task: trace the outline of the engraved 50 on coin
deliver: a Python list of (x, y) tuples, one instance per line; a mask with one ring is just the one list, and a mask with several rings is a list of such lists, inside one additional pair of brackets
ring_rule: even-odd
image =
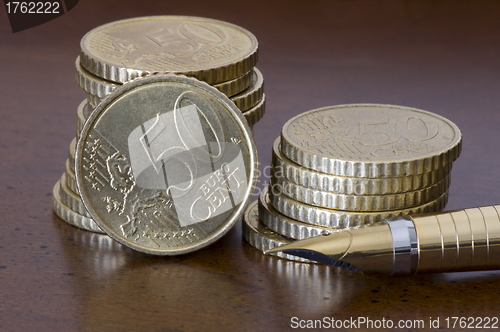
[(257, 60), (258, 42), (254, 35), (245, 29), (229, 23), (207, 18), (182, 16), (150, 16), (121, 20), (100, 26), (87, 33), (81, 40), (81, 64), (89, 72), (104, 79), (120, 83), (124, 83), (139, 77), (154, 73), (178, 73), (196, 77), (211, 84), (232, 80), (245, 74), (253, 68)]
[(281, 149), (284, 155), (301, 166), (325, 173), (343, 176), (370, 178), (412, 176), (436, 170), (450, 164), (459, 156), (461, 149), (461, 133), (457, 126), (447, 119), (435, 114), (417, 109), (399, 106), (371, 104), (352, 104), (327, 107), (303, 113), (289, 120), (283, 127), (281, 135)]
[(76, 178), (81, 197), (89, 213), (102, 230), (119, 242), (136, 250), (157, 255), (174, 255), (190, 252), (206, 246), (220, 238), (240, 219), (252, 197), (257, 178), (256, 165), (257, 156), (255, 143), (248, 125), (242, 114), (226, 96), (206, 83), (188, 77), (172, 75), (159, 75), (138, 79), (115, 90), (92, 112), (83, 129), (76, 149)]

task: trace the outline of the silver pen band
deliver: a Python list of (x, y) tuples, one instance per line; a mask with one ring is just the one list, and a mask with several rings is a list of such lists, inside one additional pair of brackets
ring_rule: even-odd
[(418, 264), (418, 241), (415, 226), (412, 219), (408, 217), (399, 216), (391, 218), (385, 220), (390, 228), (393, 241), (394, 255), (394, 263), (392, 275), (412, 275), (417, 272)]

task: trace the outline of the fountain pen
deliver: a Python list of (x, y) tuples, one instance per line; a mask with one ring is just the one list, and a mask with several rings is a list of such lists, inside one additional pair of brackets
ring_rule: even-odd
[(421, 273), (461, 272), (500, 269), (500, 205), (490, 206), (415, 216), (399, 216), (356, 228), (325, 232), (321, 235), (297, 241), (265, 251), (265, 253), (281, 252), (336, 266), (346, 266), (359, 269), (365, 274), (410, 275)]

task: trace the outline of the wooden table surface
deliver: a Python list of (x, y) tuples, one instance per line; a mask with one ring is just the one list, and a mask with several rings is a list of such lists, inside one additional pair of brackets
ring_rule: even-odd
[[(99, 25), (127, 17), (166, 14), (202, 16), (227, 21), (244, 27), (255, 34), (260, 44), (259, 68), (264, 75), (267, 98), (267, 116), (254, 128), (262, 170), (271, 162), (271, 144), (288, 118), (305, 111), (324, 106), (351, 103), (382, 103), (415, 107), (439, 114), (456, 123), (463, 133), (463, 153), (454, 164), (448, 210), (500, 203), (498, 170), (500, 166), (500, 2), (475, 0), (449, 1), (298, 0), (237, 2), (224, 0), (208, 1), (110, 1), (82, 0), (73, 10), (55, 20), (22, 32), (12, 33), (5, 12), (0, 10), (0, 246), (0, 331), (249, 331), (290, 330), (302, 320), (367, 318), (373, 321), (403, 320), (407, 327), (422, 319), (428, 329), (431, 317), (446, 329), (446, 317), (498, 317), (500, 308), (500, 271), (422, 275), (404, 278), (374, 277), (326, 266), (302, 264), (265, 256), (244, 241), (240, 222), (223, 238), (209, 247), (184, 256), (158, 257), (139, 253), (115, 243), (106, 236), (84, 231), (68, 225), (52, 212), (51, 189), (63, 172), (69, 144), (75, 135), (77, 105), (86, 97), (74, 80), (74, 61), (79, 52), (79, 41), (86, 32)], [(266, 178), (261, 175), (258, 187), (263, 188)]]

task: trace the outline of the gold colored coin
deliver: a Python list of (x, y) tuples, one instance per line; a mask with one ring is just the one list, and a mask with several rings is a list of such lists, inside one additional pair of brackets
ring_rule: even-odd
[(66, 174), (62, 174), (60, 181), (59, 189), (60, 187), (59, 195), (61, 202), (70, 209), (75, 212), (86, 217), (90, 217), (79, 195), (75, 193), (69, 189), (66, 183)]
[(291, 160), (304, 167), (325, 173), (343, 176), (374, 178), (412, 176), (436, 170), (450, 164), (459, 156), (461, 147), (461, 133), (457, 126), (443, 117), (429, 112), (407, 107), (372, 104), (354, 104), (327, 107), (303, 113), (289, 120), (281, 130), (281, 152)]
[(92, 110), (91, 106), (85, 98), (79, 105), (77, 111), (77, 138), (79, 137), (85, 123), (85, 122)]
[(246, 120), (229, 98), (205, 82), (179, 75), (154, 75), (132, 81), (115, 90), (92, 112), (83, 129), (76, 150), (76, 177), (80, 196), (92, 219), (113, 239), (135, 250), (158, 255), (177, 255), (197, 250), (214, 242), (224, 235), (240, 219), (251, 199), (256, 182), (256, 153), (255, 142)]
[(68, 207), (62, 203), (59, 195), (60, 189), (60, 181), (57, 181), (53, 189), (53, 194), (52, 198), (53, 202), (53, 210), (62, 220), (71, 225), (82, 229), (98, 233), (104, 233), (95, 223), (92, 219), (85, 216), (79, 214)]
[(89, 93), (86, 94), (87, 98), (86, 98), (92, 109), (96, 107), (102, 100), (102, 99), (95, 95), (93, 95)]
[(65, 163), (65, 179), (67, 187), (74, 193), (78, 194), (78, 189), (77, 187), (75, 175), (70, 163), (69, 159), (67, 159)]
[[(251, 85), (246, 89), (240, 93), (230, 97), (230, 98), (242, 112), (244, 112), (253, 108), (262, 100), (264, 83), (263, 82), (263, 77), (260, 71), (255, 67), (253, 70), (253, 77)], [(89, 108), (91, 109), (98, 105), (103, 99), (98, 96), (87, 92), (87, 101), (90, 103)]]
[(335, 228), (348, 228), (368, 224), (388, 218), (393, 216), (418, 214), (442, 211), (446, 205), (448, 198), (448, 193), (446, 192), (434, 201), (418, 206), (405, 209), (370, 212), (366, 211), (350, 211), (317, 207), (292, 199), (278, 192), (274, 192), (265, 187), (263, 195), (268, 195), (272, 206), (280, 213), (298, 221), (323, 226)]
[[(259, 103), (249, 110), (243, 112), (243, 115), (247, 120), (250, 127), (253, 127), (257, 122), (261, 120), (265, 113), (265, 96), (264, 94)], [(84, 112), (78, 112), (78, 118), (77, 123), (78, 131), (82, 129), (86, 119), (84, 116)], [(91, 97), (87, 99), (89, 105), (84, 109), (89, 109), (92, 107), (90, 101)]]
[(443, 167), (433, 171), (412, 176), (379, 178), (358, 178), (332, 175), (308, 169), (297, 164), (286, 157), (280, 150), (280, 138), (277, 138), (273, 145), (271, 176), (274, 177), (284, 178), (300, 186), (326, 192), (351, 195), (378, 195), (395, 194), (409, 192), (426, 188), (435, 184), (441, 181), (450, 174), (452, 164)]
[(275, 209), (270, 202), (267, 194), (263, 191), (259, 198), (258, 204), (259, 216), (260, 221), (271, 230), (281, 235), (289, 238), (298, 240), (320, 235), (325, 232), (334, 230), (334, 228), (327, 227), (301, 222), (288, 217), (282, 214)]
[[(260, 220), (257, 204), (257, 202), (253, 202), (246, 211), (243, 220), (243, 236), (247, 242), (248, 242), (258, 250), (264, 251), (293, 242), (294, 240), (281, 235), (273, 231), (263, 224)], [(270, 254), (273, 255), (290, 260), (308, 263), (317, 263), (317, 262), (308, 260), (294, 255), (289, 255), (282, 252)], [(334, 266), (356, 270), (352, 265), (340, 261), (333, 265)]]
[[(294, 241), (269, 229), (259, 221), (259, 216), (257, 202), (253, 202), (247, 209), (243, 217), (243, 236), (247, 242), (260, 251), (264, 251), (287, 244), (291, 243)], [(279, 252), (280, 253), (272, 254), (279, 257), (295, 261), (311, 263), (315, 263), (311, 261), (300, 257)]]
[(109, 81), (103, 79), (90, 73), (82, 67), (80, 61), (80, 57), (77, 57), (75, 64), (75, 78), (78, 84), (84, 91), (97, 97), (101, 99), (105, 97), (117, 88), (122, 85)]
[(240, 93), (249, 87), (252, 81), (253, 72), (252, 70), (238, 78), (217, 84), (212, 85), (227, 96), (231, 97)]
[(74, 173), (75, 169), (75, 157), (77, 141), (76, 136), (71, 142), (69, 146), (68, 152), (68, 156), (69, 164), (73, 171)]
[(375, 195), (363, 195), (341, 194), (316, 190), (298, 185), (282, 177), (275, 177), (271, 178), (271, 185), (273, 192), (278, 192), (298, 201), (315, 206), (341, 210), (358, 211), (379, 211), (401, 209), (405, 209), (424, 204), (437, 198), (447, 191), (450, 184), (450, 175), (439, 182), (431, 186), (419, 190), (395, 194)]
[(244, 112), (254, 107), (260, 102), (263, 97), (264, 87), (264, 81), (262, 73), (255, 67), (253, 70), (253, 75), (251, 85), (247, 89), (236, 95), (231, 97), (231, 99), (242, 112)]
[[(92, 95), (92, 101), (99, 101), (97, 104), (110, 93), (122, 85), (109, 81), (104, 80), (90, 73), (81, 66), (79, 57), (78, 56), (75, 64), (76, 70), (76, 80), (79, 86), (88, 94)], [(249, 87), (252, 81), (253, 71), (251, 70), (238, 78), (213, 85), (213, 86), (226, 95), (230, 97), (238, 94)]]
[(254, 35), (241, 27), (225, 22), (206, 18), (182, 16), (151, 16), (123, 20), (110, 23), (97, 27), (86, 34), (81, 40), (81, 65), (91, 73), (104, 79), (119, 83), (124, 83), (152, 73), (176, 73), (195, 77), (210, 84), (228, 81), (244, 75), (254, 67), (257, 60), (258, 43)]
[(249, 124), (252, 128), (255, 124), (261, 120), (265, 113), (265, 106), (266, 98), (264, 94), (263, 96), (259, 103), (255, 106), (249, 110), (243, 112), (243, 116), (245, 117)]

